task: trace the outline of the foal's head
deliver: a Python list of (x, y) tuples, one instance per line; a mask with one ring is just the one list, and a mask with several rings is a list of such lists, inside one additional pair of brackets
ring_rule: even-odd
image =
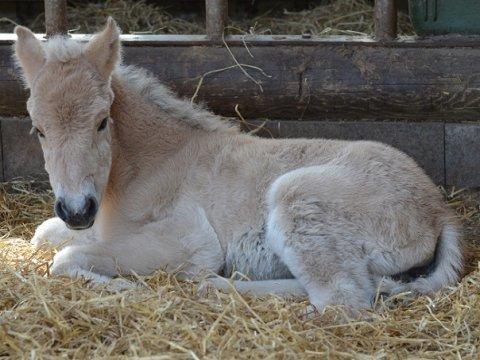
[(38, 135), (44, 154), (45, 164), (56, 199), (55, 212), (72, 229), (88, 228), (92, 225), (108, 180), (111, 162), (110, 108), (113, 100), (113, 94), (110, 84), (111, 75), (119, 60), (120, 54), (119, 30), (113, 19), (109, 19), (105, 29), (85, 45), (63, 37), (56, 37), (43, 44), (39, 41), (29, 29), (19, 26), (15, 29), (18, 39), (15, 45), (15, 54), (22, 71), (25, 82), (30, 91), (27, 107), (33, 123), (33, 131)]

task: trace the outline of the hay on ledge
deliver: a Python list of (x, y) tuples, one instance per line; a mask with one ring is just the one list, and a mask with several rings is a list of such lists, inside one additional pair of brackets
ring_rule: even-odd
[(368, 320), (337, 321), (343, 310), (332, 308), (323, 315), (308, 320), (298, 315), (307, 307), (307, 301), (288, 301), (272, 296), (258, 299), (214, 292), (205, 297), (197, 296), (195, 283), (181, 282), (162, 272), (143, 278), (148, 287), (139, 290), (113, 293), (100, 289), (92, 289), (85, 281), (48, 277), (48, 270), (53, 253), (46, 251), (34, 251), (27, 241), (32, 234), (36, 225), (51, 215), (51, 192), (33, 183), (0, 184), (0, 357), (66, 357), (77, 358), (158, 356), (162, 358), (196, 359), (203, 358), (287, 358), (314, 358), (330, 356), (334, 358), (358, 358), (363, 356), (390, 357), (394, 354), (401, 358), (412, 356), (418, 358), (476, 358), (480, 347), (480, 274), (478, 263), (480, 258), (479, 225), (479, 192), (461, 192), (449, 191), (449, 201), (465, 222), (470, 247), (468, 273), (460, 285), (431, 296), (411, 300), (406, 294), (377, 305), (376, 313), (371, 313)]
[[(371, 1), (363, 0), (334, 0), (327, 4), (315, 6), (301, 11), (289, 11), (279, 8), (252, 18), (239, 18), (230, 13), (229, 29), (230, 33), (271, 34), (294, 34), (298, 35), (308, 33), (315, 35), (371, 35), (373, 31), (373, 7)], [(148, 2), (144, 0), (107, 0), (105, 1), (75, 1), (69, 2), (67, 14), (71, 32), (82, 33), (93, 33), (102, 29), (108, 16), (113, 16), (121, 27), (124, 33), (141, 34), (205, 34), (204, 14), (199, 13), (183, 14), (173, 14), (169, 12), (169, 8)], [(398, 24), (400, 35), (416, 35), (407, 14), (399, 13)], [(37, 32), (44, 32), (44, 14), (39, 16), (24, 24)], [(0, 20), (0, 31), (7, 32), (12, 32), (16, 22), (3, 16)]]

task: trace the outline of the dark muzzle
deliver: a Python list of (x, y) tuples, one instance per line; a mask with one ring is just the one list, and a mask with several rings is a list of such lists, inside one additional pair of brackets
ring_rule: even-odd
[(95, 219), (96, 214), (98, 210), (98, 205), (97, 201), (94, 197), (90, 196), (85, 199), (83, 207), (80, 209), (73, 209), (68, 206), (63, 198), (58, 198), (55, 204), (55, 212), (58, 217), (63, 220), (70, 229), (77, 230), (90, 228), (93, 224)]

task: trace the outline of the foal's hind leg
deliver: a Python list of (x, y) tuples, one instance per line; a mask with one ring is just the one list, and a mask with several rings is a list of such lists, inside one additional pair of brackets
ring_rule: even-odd
[(340, 195), (328, 191), (338, 186), (349, 186), (342, 183), (342, 177), (338, 178), (338, 172), (330, 167), (319, 166), (297, 170), (281, 177), (275, 181), (270, 190), (268, 199), (269, 211), (267, 226), (267, 240), (269, 244), (307, 291), (312, 304), (319, 310), (329, 305), (344, 305), (350, 308), (370, 308), (375, 294), (375, 286), (369, 274), (366, 262), (362, 255), (362, 248), (350, 230), (348, 222), (342, 218), (341, 211), (331, 204), (329, 197)]
[(205, 280), (199, 287), (199, 292), (203, 293), (211, 287), (223, 291), (227, 291), (233, 288), (240, 294), (246, 294), (254, 296), (275, 295), (288, 298), (291, 297), (304, 297), (307, 295), (305, 290), (297, 279), (288, 279), (268, 280), (250, 281), (238, 280), (230, 281), (229, 279), (221, 277), (213, 277)]

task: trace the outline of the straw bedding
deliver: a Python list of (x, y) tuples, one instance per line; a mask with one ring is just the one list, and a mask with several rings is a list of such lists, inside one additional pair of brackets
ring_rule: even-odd
[[(250, 18), (243, 18), (231, 12), (228, 31), (234, 34), (298, 34), (309, 33), (315, 35), (369, 35), (373, 33), (373, 2), (366, 0), (332, 0), (323, 5), (317, 5), (301, 11), (288, 11), (278, 6), (274, 6), (275, 2), (271, 0), (272, 6), (271, 10)], [(121, 27), (124, 33), (143, 34), (205, 34), (205, 28), (204, 15), (199, 13), (181, 14), (172, 14), (167, 6), (163, 6), (145, 1), (127, 0), (108, 0), (104, 1), (69, 1), (68, 16), (68, 22), (71, 26), (70, 32), (85, 33), (93, 33), (103, 28), (107, 16), (113, 16)], [(415, 35), (414, 30), (407, 14), (399, 13), (399, 35)], [(41, 14), (36, 18), (23, 24), (38, 32), (44, 32), (44, 15)], [(14, 26), (12, 19), (6, 18), (0, 18), (0, 31), (11, 32)]]
[(393, 299), (379, 300), (376, 311), (361, 319), (345, 321), (340, 308), (330, 308), (323, 315), (303, 316), (308, 303), (304, 300), (284, 300), (273, 296), (257, 299), (212, 291), (206, 296), (198, 296), (196, 284), (178, 281), (162, 272), (138, 279), (144, 284), (144, 288), (117, 293), (91, 287), (86, 281), (48, 277), (53, 252), (33, 250), (28, 241), (36, 225), (51, 215), (51, 194), (47, 186), (23, 182), (0, 184), (0, 356), (41, 358), (62, 357), (80, 358), (113, 357), (198, 358), (286, 358), (362, 358), (373, 355), (377, 358), (403, 357), (440, 358), (477, 358), (480, 345), (480, 225), (480, 192), (450, 190), (445, 193), (450, 204), (464, 221), (468, 246), (468, 263), (467, 274), (458, 286), (428, 297), (412, 299), (406, 293)]
[[(345, 314), (341, 308), (331, 308), (321, 315), (304, 316), (308, 303), (304, 299), (286, 300), (272, 296), (254, 299), (231, 292), (227, 294), (214, 291), (202, 296), (198, 295), (196, 284), (180, 281), (160, 271), (150, 276), (136, 279), (145, 285), (139, 289), (117, 293), (93, 287), (83, 280), (48, 277), (53, 252), (46, 249), (36, 251), (27, 243), (36, 226), (52, 215), (52, 196), (46, 184), (23, 182), (0, 184), (0, 357), (50, 358), (55, 357), (86, 358), (108, 357), (209, 358), (283, 358), (287, 359), (329, 357), (350, 359), (368, 357), (477, 358), (480, 346), (480, 191), (445, 191), (446, 198), (464, 221), (468, 260), (465, 277), (459, 285), (432, 296), (413, 299), (407, 294), (378, 301), (375, 311), (360, 319), (345, 320)], [(371, 6), (360, 0), (352, 1), (338, 0), (329, 5), (298, 13), (285, 13), (279, 18), (263, 16), (247, 22), (232, 22), (233, 32), (338, 34), (355, 33), (372, 33)], [(81, 24), (80, 32), (93, 32), (103, 25), (103, 15), (113, 14), (126, 32), (171, 33), (203, 33), (203, 24), (193, 21), (174, 18), (164, 11), (152, 9), (143, 1), (105, 1), (106, 6), (76, 4), (77, 10), (69, 9), (70, 24)], [(413, 33), (407, 19), (403, 17), (400, 24), (403, 33)]]

